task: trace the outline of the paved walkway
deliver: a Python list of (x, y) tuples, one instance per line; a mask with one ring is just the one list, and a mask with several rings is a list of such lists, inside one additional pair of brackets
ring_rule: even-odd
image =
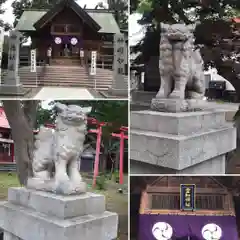
[(52, 99), (57, 100), (62, 99), (69, 100), (67, 99), (76, 100), (74, 99), (83, 100), (89, 100), (94, 99), (94, 96), (85, 88), (78, 88), (68, 87), (70, 88), (64, 87), (43, 87), (34, 97), (33, 99), (36, 100), (43, 100)]

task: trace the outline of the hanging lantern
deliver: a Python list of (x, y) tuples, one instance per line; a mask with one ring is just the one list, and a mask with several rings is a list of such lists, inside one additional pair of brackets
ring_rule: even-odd
[(72, 45), (76, 45), (78, 42), (77, 38), (73, 37), (72, 39), (71, 37), (71, 43)]
[(60, 37), (56, 37), (55, 40), (56, 45), (57, 44), (61, 44), (62, 43), (62, 39)]

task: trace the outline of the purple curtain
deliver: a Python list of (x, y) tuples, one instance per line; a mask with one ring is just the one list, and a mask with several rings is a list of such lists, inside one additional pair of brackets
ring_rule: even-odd
[(139, 240), (156, 240), (152, 233), (152, 229), (155, 223), (160, 222), (166, 222), (172, 227), (173, 231), (173, 235), (172, 239), (184, 239), (184, 237), (190, 236), (192, 240), (204, 240), (201, 233), (203, 226), (210, 223), (214, 223), (219, 226), (222, 230), (222, 235), (221, 240), (238, 240), (238, 235), (236, 222), (236, 218), (233, 216), (199, 216), (181, 215), (177, 215), (143, 214), (139, 214)]
[(63, 44), (71, 44), (71, 40), (73, 37), (77, 39), (78, 41), (79, 42), (75, 45), (80, 47), (82, 46), (82, 42), (81, 38), (80, 38), (77, 36), (66, 36), (62, 35), (64, 36), (54, 36), (53, 40), (54, 44), (56, 43), (54, 42), (56, 37), (62, 38), (61, 39)]

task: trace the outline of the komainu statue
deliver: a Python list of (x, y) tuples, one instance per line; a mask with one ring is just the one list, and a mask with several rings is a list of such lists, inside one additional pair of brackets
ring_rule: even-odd
[[(160, 57), (159, 68), (160, 66), (161, 85), (155, 99), (168, 99), (177, 100), (183, 104), (181, 107), (180, 111), (188, 111), (187, 101), (183, 101), (186, 99), (191, 99), (202, 100), (205, 93), (205, 78), (203, 68), (203, 61), (199, 51), (194, 49), (194, 37), (193, 33), (194, 29), (193, 25), (176, 24), (170, 25), (161, 23)], [(152, 101), (153, 109), (157, 103), (157, 101)]]
[(58, 113), (56, 120), (56, 129), (41, 127), (39, 132), (36, 137), (35, 144), (34, 158), (33, 159), (32, 165), (34, 177), (28, 179), (27, 186), (28, 188), (32, 188), (38, 190), (49, 191), (58, 194), (68, 195), (86, 192), (86, 184), (82, 180), (79, 170), (78, 163), (80, 160), (79, 158), (83, 150), (85, 137), (87, 130), (87, 115), (91, 110), (91, 108), (81, 108), (80, 106), (70, 105), (67, 106), (58, 102), (55, 106)]

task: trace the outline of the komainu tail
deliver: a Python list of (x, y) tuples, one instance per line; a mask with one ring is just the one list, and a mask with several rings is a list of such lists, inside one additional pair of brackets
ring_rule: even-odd
[(36, 173), (40, 173), (40, 172), (45, 170), (47, 165), (51, 165), (53, 161), (53, 156), (54, 130), (50, 128), (45, 128), (47, 127), (41, 126), (39, 132), (35, 138), (35, 149), (33, 159), (33, 171), (37, 176), (38, 174)]

